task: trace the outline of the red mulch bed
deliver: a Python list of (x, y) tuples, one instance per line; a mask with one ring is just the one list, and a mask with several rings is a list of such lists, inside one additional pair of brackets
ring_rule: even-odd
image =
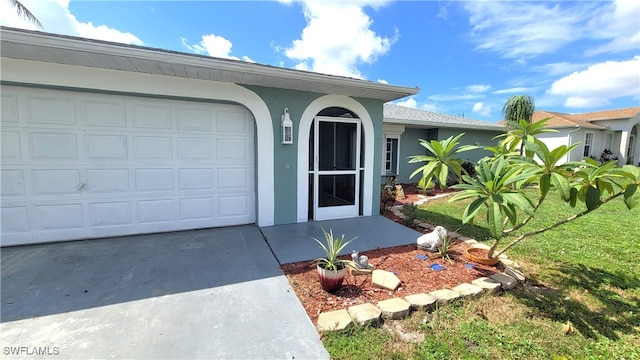
[[(379, 269), (395, 272), (401, 281), (400, 287), (394, 291), (372, 287), (371, 282), (371, 277), (367, 275), (352, 275), (348, 272), (342, 287), (334, 293), (328, 293), (321, 288), (316, 268), (312, 261), (308, 261), (285, 264), (281, 267), (311, 320), (316, 324), (319, 313), (342, 309), (355, 305), (365, 303), (376, 303), (382, 300), (433, 291), (448, 288), (499, 272), (499, 268), (474, 263), (472, 268), (468, 267), (469, 262), (463, 256), (464, 250), (470, 246), (463, 242), (456, 242), (450, 255), (452, 262), (444, 260), (436, 254), (426, 251), (418, 250), (416, 244), (377, 249), (360, 253), (368, 256), (369, 262)], [(395, 217), (390, 213), (386, 213), (386, 217), (403, 224), (402, 220)], [(445, 269), (436, 271), (431, 268), (433, 264), (443, 265)], [(426, 261), (415, 256), (426, 256)], [(415, 229), (424, 232), (422, 228)], [(351, 258), (346, 255), (345, 259)]]

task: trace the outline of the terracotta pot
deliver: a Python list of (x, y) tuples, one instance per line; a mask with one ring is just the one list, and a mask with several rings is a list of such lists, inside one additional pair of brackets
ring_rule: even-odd
[(476, 248), (472, 247), (465, 250), (465, 257), (470, 260), (477, 263), (492, 266), (498, 264), (499, 258), (490, 258), (486, 257), (488, 250), (483, 248)]
[(328, 292), (332, 292), (335, 291), (341, 287), (347, 268), (345, 267), (339, 270), (327, 270), (323, 268), (319, 265), (317, 265), (317, 269), (319, 276), (320, 282), (323, 289)]

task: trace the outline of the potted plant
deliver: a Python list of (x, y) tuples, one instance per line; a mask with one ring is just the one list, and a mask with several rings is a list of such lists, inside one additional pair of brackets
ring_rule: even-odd
[(344, 260), (338, 258), (339, 253), (345, 249), (345, 247), (358, 237), (355, 237), (349, 240), (345, 241), (345, 235), (343, 234), (339, 237), (335, 237), (331, 229), (328, 233), (322, 228), (325, 241), (324, 243), (316, 238), (313, 238), (325, 252), (325, 257), (315, 259), (321, 285), (325, 291), (332, 292), (340, 288), (342, 284), (347, 268), (356, 268), (355, 264), (350, 260)]

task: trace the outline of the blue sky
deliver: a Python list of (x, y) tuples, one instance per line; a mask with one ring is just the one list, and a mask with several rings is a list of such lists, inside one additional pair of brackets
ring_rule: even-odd
[[(498, 121), (504, 101), (511, 95), (526, 94), (534, 97), (537, 109), (573, 113), (640, 106), (640, 0), (596, 1), (353, 1), (102, 1), (21, 0), (43, 24), (45, 32), (85, 37), (219, 57), (224, 57), (270, 65), (359, 78), (422, 89), (417, 95), (400, 101), (402, 105), (481, 120)], [(0, 24), (7, 26), (36, 29), (34, 25), (19, 18), (6, 0), (0, 0)]]

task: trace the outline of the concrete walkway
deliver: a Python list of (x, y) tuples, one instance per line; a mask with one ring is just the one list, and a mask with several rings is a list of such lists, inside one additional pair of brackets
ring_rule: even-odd
[(18, 355), (4, 358), (33, 358), (35, 351), (58, 355), (52, 357), (82, 359), (91, 358), (321, 359), (328, 358), (315, 329), (281, 271), (256, 225), (234, 227), (7, 248), (1, 249), (1, 314), (0, 335), (3, 351), (16, 351)]
[(311, 237), (314, 237), (324, 242), (323, 228), (327, 232), (332, 229), (334, 236), (345, 235), (346, 240), (357, 236), (357, 239), (346, 248), (344, 254), (349, 253), (353, 250), (364, 251), (401, 245), (414, 244), (421, 233), (399, 224), (380, 215), (373, 216), (293, 224), (280, 225), (260, 228), (280, 264), (309, 260), (324, 256), (323, 250), (319, 246)]

